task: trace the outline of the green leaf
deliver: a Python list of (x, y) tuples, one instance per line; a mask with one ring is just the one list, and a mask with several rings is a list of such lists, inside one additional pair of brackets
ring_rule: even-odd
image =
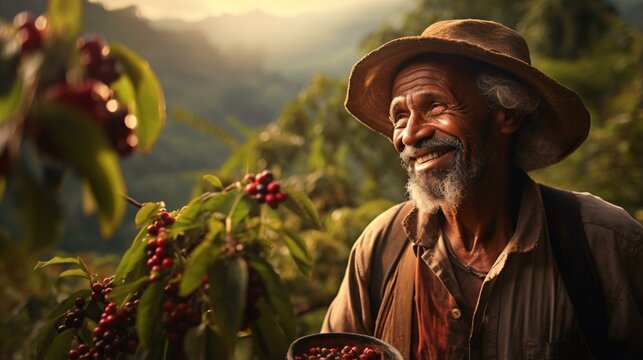
[(57, 334), (58, 334), (57, 330), (56, 321), (51, 320), (39, 331), (38, 335), (34, 341), (35, 347), (35, 359), (43, 359), (48, 352), (49, 348), (54, 340)]
[(180, 216), (177, 217), (177, 221), (173, 225), (170, 230), (172, 234), (182, 234), (190, 230), (199, 229), (204, 228), (203, 217), (212, 212), (218, 212), (222, 214), (227, 215), (232, 207), (236, 198), (238, 193), (233, 191), (224, 193), (207, 193), (192, 201), (180, 211)]
[(82, 25), (82, 4), (80, 0), (50, 0), (47, 15), (51, 31), (57, 36), (62, 37), (69, 41), (77, 38), (80, 33)]
[[(253, 343), (251, 335), (243, 335), (238, 338), (234, 356), (236, 360), (250, 360), (257, 359), (257, 354), (254, 354), (253, 350)], [(211, 356), (210, 358), (215, 358)]]
[(49, 315), (49, 319), (54, 319), (60, 316), (70, 309), (74, 306), (75, 300), (77, 297), (81, 297), (86, 298), (90, 296), (92, 291), (88, 288), (84, 288), (77, 291), (71, 294), (64, 300), (53, 309)]
[(204, 323), (197, 327), (190, 328), (187, 332), (183, 344), (183, 349), (184, 349), (188, 359), (192, 360), (205, 359), (232, 359), (232, 356), (221, 342), (221, 341), (211, 329)]
[(203, 199), (203, 209), (208, 211), (212, 211), (219, 212), (225, 214), (229, 214), (234, 205), (237, 201), (240, 192), (234, 191), (230, 191), (225, 193), (211, 193)]
[(62, 257), (56, 256), (51, 259), (47, 261), (38, 261), (35, 267), (34, 266), (34, 270), (48, 266), (52, 265), (61, 264), (72, 264), (79, 265), (80, 263), (79, 258), (75, 257)]
[(230, 212), (229, 216), (233, 225), (241, 223), (250, 213), (256, 206), (256, 202), (247, 197), (242, 193), (238, 193), (238, 199), (233, 208)]
[(82, 213), (87, 215), (92, 214), (96, 212), (97, 206), (94, 197), (92, 193), (91, 187), (87, 181), (81, 181), (81, 195), (82, 201), (81, 203)]
[(72, 166), (81, 178), (88, 182), (97, 205), (101, 235), (105, 238), (110, 237), (120, 224), (125, 212), (125, 201), (122, 195), (126, 193), (116, 153), (109, 143), (104, 132), (90, 116), (71, 108), (50, 103), (43, 106), (43, 111), (38, 114), (46, 134), (56, 148)]
[(90, 275), (90, 281), (91, 279), (91, 274), (88, 268), (85, 263), (81, 257), (78, 257), (79, 262), (79, 266), (80, 270), (84, 271), (86, 274)]
[(19, 107), (21, 103), (23, 87), (23, 81), (20, 79), (16, 79), (10, 89), (6, 94), (0, 94), (0, 126), (12, 116), (16, 112)]
[(60, 207), (55, 197), (55, 193), (48, 187), (38, 182), (34, 176), (22, 166), (19, 165), (17, 175), (18, 190), (20, 205), (19, 207), (20, 213), (22, 237), (27, 249), (35, 249), (42, 251), (59, 240), (62, 235), (63, 224)]
[(274, 314), (264, 300), (259, 300), (255, 305), (258, 309), (261, 315), (251, 326), (255, 351), (260, 354), (259, 358), (272, 359), (281, 359), (285, 358), (289, 345), (292, 341), (292, 337), (285, 334)]
[(165, 104), (164, 95), (158, 80), (156, 76), (150, 67), (149, 63), (141, 58), (134, 52), (123, 45), (119, 44), (110, 45), (111, 51), (111, 55), (117, 59), (122, 65), (126, 76), (130, 79), (135, 91), (135, 98), (136, 102), (135, 113), (138, 120), (138, 124), (136, 131), (139, 141), (139, 145), (144, 151), (149, 152), (160, 133), (165, 121)]
[(146, 237), (147, 233), (147, 229), (145, 228), (140, 229), (138, 234), (127, 251), (123, 255), (119, 264), (115, 272), (114, 282), (119, 283), (127, 279), (131, 273), (132, 273), (143, 264), (146, 258), (145, 249), (147, 245)]
[(144, 204), (138, 211), (135, 217), (135, 223), (137, 228), (139, 228), (145, 224), (153, 221), (158, 215), (158, 213), (161, 208), (161, 204), (156, 202), (150, 202)]
[(204, 237), (204, 242), (212, 242), (217, 236), (225, 231), (225, 227), (224, 223), (219, 220), (216, 216), (212, 216), (207, 223), (208, 229)]
[(292, 188), (282, 190), (287, 194), (287, 198), (284, 204), (289, 209), (296, 215), (300, 217), (307, 224), (315, 229), (321, 230), (321, 223), (317, 212), (313, 204), (305, 194)]
[(263, 284), (267, 301), (280, 323), (287, 337), (291, 339), (294, 338), (295, 332), (296, 320), (293, 306), (290, 300), (289, 293), (287, 289), (279, 277), (270, 264), (265, 259), (258, 257), (248, 258), (249, 266), (253, 268), (260, 276)]
[(234, 256), (224, 261), (219, 262), (214, 265), (209, 272), (210, 291), (209, 292), (211, 302), (213, 309), (213, 316), (217, 327), (217, 331), (227, 348), (233, 351), (236, 341), (236, 335), (242, 321), (245, 308), (248, 279), (248, 271), (247, 264), (244, 259), (238, 256)]
[(114, 302), (120, 306), (126, 301), (128, 297), (136, 291), (140, 289), (144, 284), (148, 282), (150, 276), (143, 276), (137, 279), (137, 280), (122, 284), (114, 283), (117, 284), (107, 296), (109, 300)]
[(175, 223), (171, 226), (171, 231), (173, 235), (178, 235), (183, 234), (187, 231), (204, 227), (204, 225), (198, 220), (203, 210), (203, 203), (201, 198), (197, 198), (184, 207), (180, 210)]
[(110, 86), (113, 91), (115, 99), (117, 100), (119, 104), (126, 105), (133, 110), (135, 109), (136, 101), (136, 91), (132, 82), (130, 78), (126, 76), (119, 76), (117, 80), (111, 83)]
[(162, 310), (163, 291), (164, 285), (161, 281), (156, 281), (151, 283), (143, 293), (138, 306), (136, 321), (136, 328), (137, 332), (143, 352), (143, 358), (148, 359), (161, 359), (162, 342), (164, 338), (162, 332), (163, 325), (161, 316)]
[(223, 189), (223, 186), (219, 178), (213, 175), (208, 174), (208, 175), (203, 176), (203, 180), (204, 180), (213, 186), (215, 190), (219, 190)]
[(96, 324), (100, 321), (104, 308), (104, 305), (99, 305), (99, 303), (95, 301), (91, 301), (85, 306), (84, 310), (85, 310), (86, 319)]
[(297, 233), (284, 229), (283, 234), (283, 239), (292, 257), (300, 270), (308, 277), (312, 268), (312, 259), (310, 255), (306, 244), (304, 241)]
[(203, 278), (208, 272), (208, 270), (219, 258), (221, 251), (219, 246), (214, 246), (209, 242), (204, 241), (196, 247), (190, 255), (186, 264), (184, 273), (179, 286), (179, 292), (180, 296), (187, 296), (197, 289), (203, 282)]
[(71, 341), (73, 340), (75, 333), (75, 329), (68, 329), (58, 334), (53, 341), (47, 351), (45, 359), (59, 360), (68, 358), (68, 353), (70, 349), (71, 345)]
[(71, 269), (63, 271), (59, 274), (59, 278), (68, 277), (83, 277), (89, 279), (87, 280), (91, 280), (91, 273), (90, 275), (87, 271), (80, 269)]
[(0, 200), (2, 200), (6, 187), (6, 178), (4, 177), (0, 177)]

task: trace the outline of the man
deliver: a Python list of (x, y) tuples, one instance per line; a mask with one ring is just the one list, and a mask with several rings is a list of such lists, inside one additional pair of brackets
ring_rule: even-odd
[[(499, 23), (477, 20), (455, 20), (434, 23), (419, 36), (400, 38), (387, 43), (362, 58), (352, 70), (346, 102), (348, 111), (365, 125), (391, 139), (409, 175), (407, 188), (411, 201), (392, 208), (374, 220), (355, 243), (342, 285), (324, 320), (322, 331), (363, 333), (376, 336), (396, 346), (406, 358), (429, 359), (456, 358), (573, 358), (642, 356), (643, 341), (643, 227), (621, 209), (587, 193), (554, 191), (553, 200), (543, 201), (548, 190), (534, 183), (525, 172), (555, 164), (575, 150), (588, 136), (590, 115), (577, 95), (530, 65), (528, 45), (520, 35)], [(556, 259), (558, 239), (570, 238), (589, 249), (585, 257), (581, 246), (572, 247), (572, 255)], [(401, 235), (403, 251), (387, 265), (382, 259)], [(563, 197), (577, 209), (576, 219), (566, 212), (554, 214), (563, 204)], [(579, 286), (596, 290), (597, 300), (574, 289)], [(581, 229), (576, 235), (561, 235), (575, 224)], [(586, 268), (568, 265), (586, 258)], [(604, 311), (604, 326), (596, 324)], [(601, 310), (589, 314), (586, 308)], [(598, 274), (593, 284), (591, 273)]]

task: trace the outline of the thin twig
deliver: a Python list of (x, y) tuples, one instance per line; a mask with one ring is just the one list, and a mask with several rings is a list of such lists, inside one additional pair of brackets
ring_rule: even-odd
[(233, 182), (220, 191), (224, 193), (227, 192), (239, 186), (239, 182)]
[(141, 203), (134, 199), (126, 195), (123, 195), (127, 202), (137, 207), (137, 208), (141, 208), (144, 204), (145, 203)]

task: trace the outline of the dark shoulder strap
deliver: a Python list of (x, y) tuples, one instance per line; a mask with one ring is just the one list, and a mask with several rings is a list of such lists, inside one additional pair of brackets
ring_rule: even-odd
[(369, 291), (371, 303), (371, 312), (374, 322), (379, 310), (381, 304), (384, 291), (387, 283), (408, 241), (402, 225), (402, 221), (413, 208), (412, 203), (408, 201), (398, 206), (399, 207), (392, 217), (390, 222), (377, 240), (372, 256), (372, 268)]
[(576, 317), (584, 334), (588, 346), (596, 359), (606, 358), (607, 330), (608, 325), (604, 300), (598, 276), (587, 240), (580, 212), (578, 201), (573, 193), (564, 191), (541, 185), (541, 192), (546, 214), (547, 227), (552, 251), (572, 303)]

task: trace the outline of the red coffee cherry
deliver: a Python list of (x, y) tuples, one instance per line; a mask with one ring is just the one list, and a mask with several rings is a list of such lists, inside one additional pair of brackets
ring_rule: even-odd
[(97, 36), (86, 36), (77, 41), (76, 46), (80, 53), (80, 61), (85, 70), (87, 77), (99, 80), (107, 84), (111, 83), (118, 79), (120, 75), (120, 71), (118, 69), (116, 60), (110, 56), (110, 49), (106, 42), (101, 38)]
[(257, 175), (255, 181), (258, 183), (266, 185), (271, 182), (273, 181), (274, 177), (271, 171), (267, 170), (264, 170)]
[(250, 183), (245, 186), (244, 190), (247, 194), (251, 195), (255, 195), (257, 192), (257, 184), (255, 183)]
[(109, 100), (113, 98), (113, 92), (108, 86), (101, 82), (94, 80), (86, 80), (79, 84), (75, 84), (61, 83), (54, 85), (47, 89), (45, 97), (49, 100), (60, 103), (65, 104), (80, 110), (90, 115), (102, 127), (107, 117), (108, 113), (106, 105)]
[(13, 23), (17, 30), (16, 37), (21, 47), (22, 53), (29, 53), (42, 48), (44, 40), (47, 35), (48, 29), (48, 22), (46, 16), (41, 16), (35, 17), (32, 13), (26, 12), (22, 12), (14, 16)]
[(122, 157), (124, 157), (131, 154), (138, 144), (138, 138), (134, 132), (138, 122), (136, 117), (125, 109), (119, 108), (117, 101), (113, 99), (108, 101), (106, 105), (108, 112), (105, 121), (105, 130), (116, 152)]
[(280, 185), (277, 183), (273, 181), (274, 182), (269, 183), (267, 187), (267, 189), (268, 193), (273, 194), (274, 194), (278, 193), (280, 189)]
[(243, 180), (246, 184), (250, 184), (255, 182), (255, 175), (253, 173), (249, 173), (245, 175)]

